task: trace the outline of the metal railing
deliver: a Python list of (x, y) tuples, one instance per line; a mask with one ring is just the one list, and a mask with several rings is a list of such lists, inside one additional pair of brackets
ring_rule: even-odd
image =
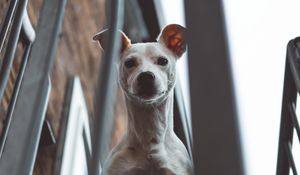
[[(0, 97), (2, 97), (7, 81), (14, 57), (18, 40), (22, 31), (21, 35), (25, 42), (25, 50), (13, 91), (5, 121), (5, 126), (1, 141), (0, 174), (21, 175), (27, 175), (32, 174), (45, 115), (48, 99), (50, 87), (51, 86), (49, 76), (51, 72), (55, 54), (57, 49), (60, 31), (65, 9), (66, 0), (59, 0), (43, 1), (42, 9), (40, 15), (36, 32), (36, 38), (26, 11), (27, 0), (18, 1), (12, 0), (9, 6), (6, 17), (1, 29), (0, 39), (1, 51), (6, 47), (4, 56), (0, 72)], [(7, 39), (7, 44), (4, 43)]]
[[(4, 51), (0, 72), (0, 99), (2, 99), (5, 90), (7, 86), (7, 84), (12, 67), (13, 62), (15, 57), (17, 44), (21, 36), (24, 41), (25, 49), (17, 76), (9, 103), (4, 122), (4, 127), (1, 135), (0, 146), (0, 157), (1, 157), (5, 144), (6, 139), (12, 116), (23, 77), (25, 68), (28, 61), (28, 57), (35, 37), (35, 32), (31, 23), (28, 16), (26, 8), (27, 1), (22, 1), (20, 2), (15, 0), (11, 1), (3, 24), (1, 29), (0, 38), (0, 53)], [(8, 40), (6, 45), (4, 44), (6, 40)]]
[(16, 49), (22, 26), (23, 20), (23, 16), (26, 17), (27, 15), (24, 16), (26, 8), (27, 3), (28, 1), (27, 0), (21, 1), (20, 2), (15, 0), (11, 2), (8, 11), (7, 18), (6, 16), (1, 32), (0, 37), (0, 53), (2, 50), (6, 37), (8, 37), (8, 41), (6, 49), (4, 56), (4, 58), (2, 61), (0, 72), (0, 98), (2, 98), (5, 88), (7, 83), (14, 58)]
[[(279, 144), (277, 166), (277, 170), (276, 175), (288, 175), (291, 169), (294, 175), (297, 175), (299, 171), (296, 167), (294, 160), (294, 155), (292, 154), (293, 134), (297, 134), (299, 142), (293, 144), (300, 144), (300, 131), (298, 119), (296, 112), (296, 108), (297, 96), (300, 92), (300, 37), (294, 39), (289, 42), (287, 48), (287, 52), (285, 72), (284, 85), (282, 107), (281, 118), (280, 131)], [(295, 129), (296, 133), (293, 133)]]

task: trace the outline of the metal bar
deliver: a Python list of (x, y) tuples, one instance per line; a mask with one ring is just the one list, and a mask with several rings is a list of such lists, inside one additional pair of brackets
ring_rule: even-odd
[(15, 10), (17, 6), (17, 4), (19, 0), (11, 0), (8, 10), (7, 10), (5, 19), (1, 29), (0, 36), (0, 53), (1, 53), (6, 37), (8, 33), (9, 28), (12, 21), (12, 19), (15, 13)]
[(290, 114), (293, 125), (296, 131), (296, 133), (298, 137), (298, 141), (300, 142), (300, 130), (299, 123), (297, 118), (296, 111), (295, 103), (290, 103), (289, 106)]
[(19, 91), (20, 87), (23, 77), (26, 66), (28, 61), (28, 57), (32, 46), (32, 42), (34, 41), (35, 37), (35, 32), (31, 23), (28, 16), (27, 10), (25, 10), (25, 14), (24, 14), (22, 30), (26, 39), (26, 45), (19, 71), (15, 83), (12, 95), (9, 106), (4, 123), (4, 126), (0, 141), (0, 159), (2, 154), (7, 136), (8, 131), (15, 105)]
[(223, 9), (221, 0), (186, 0), (185, 5), (189, 62), (190, 87), (191, 99), (192, 122), (193, 134), (193, 147), (194, 169), (196, 175), (225, 174), (236, 175), (240, 175), (244, 174), (244, 166), (243, 162), (237, 116), (234, 90), (233, 83), (230, 60), (227, 48), (227, 40), (225, 26)]
[(96, 94), (95, 105), (94, 107), (95, 111), (94, 134), (92, 148), (92, 154), (91, 171), (92, 175), (99, 175), (100, 166), (100, 161), (102, 162), (105, 158), (109, 150), (109, 145), (111, 136), (113, 111), (117, 81), (117, 73), (115, 67), (119, 56), (120, 40), (120, 32), (118, 32), (118, 29), (122, 29), (123, 26), (124, 2), (123, 0), (113, 0), (108, 2), (110, 7), (109, 10), (109, 23), (108, 27), (110, 28), (108, 35), (108, 39), (107, 48), (104, 58), (100, 67), (100, 71), (99, 75), (98, 86)]
[(277, 167), (276, 174), (279, 175), (285, 175), (289, 173), (289, 167), (287, 154), (285, 150), (285, 143), (292, 140), (293, 132), (293, 124), (290, 117), (288, 116), (290, 115), (288, 105), (291, 103), (295, 103), (296, 101), (297, 92), (290, 65), (291, 66), (289, 57), (291, 57), (291, 52), (289, 51), (293, 45), (292, 41), (290, 41), (287, 47), (287, 54), (285, 70), (284, 84), (283, 95), (282, 107), (281, 116), (280, 130), (279, 143), (278, 150)]
[(44, 147), (51, 145), (54, 145), (56, 142), (55, 136), (53, 130), (53, 129), (49, 120), (45, 119), (43, 123), (41, 134), (41, 138), (39, 144), (39, 148), (40, 150), (43, 146)]
[(33, 27), (29, 17), (28, 14), (27, 9), (25, 9), (25, 10), (22, 23), (22, 35), (23, 33), (25, 37), (27, 41), (27, 42), (32, 43), (33, 43), (36, 37), (34, 27)]
[[(186, 109), (184, 105), (184, 101), (180, 84), (177, 84), (175, 88), (175, 103), (176, 107), (178, 110), (180, 122), (182, 125), (182, 133), (181, 138), (179, 134), (178, 136), (182, 139), (184, 139), (185, 140), (181, 140), (184, 142), (187, 149), (189, 153), (191, 158), (193, 158), (192, 151), (192, 135), (189, 124), (188, 123), (188, 117)], [(175, 115), (174, 116), (175, 118)]]
[(125, 3), (124, 28), (124, 32), (130, 37), (133, 42), (138, 42), (149, 39), (149, 32), (146, 26), (146, 23), (144, 19), (143, 18), (142, 11), (138, 3), (138, 0), (130, 0), (123, 2)]
[(293, 175), (298, 175), (295, 163), (292, 152), (292, 149), (291, 142), (287, 142), (286, 144), (285, 142), (285, 150), (288, 158), (288, 162), (293, 172)]
[(32, 47), (27, 66), (25, 70), (23, 80), (11, 122), (2, 156), (0, 160), (0, 174), (21, 175), (31, 175), (32, 173), (36, 156), (47, 105), (50, 89), (50, 82), (49, 73), (51, 73), (51, 68), (53, 64), (57, 47), (66, 4), (66, 0), (53, 0), (49, 1), (43, 1), (42, 9), (40, 15), (37, 28), (36, 40)]
[(28, 58), (31, 47), (31, 44), (30, 44), (26, 46), (24, 55), (23, 56), (19, 73), (18, 74), (14, 87), (11, 99), (9, 103), (9, 105), (8, 109), (4, 123), (4, 126), (3, 131), (1, 135), (0, 146), (0, 158), (1, 158), (7, 137), (8, 131), (11, 121), (11, 120), (15, 106), (22, 81), (26, 65), (27, 65)]
[(300, 93), (300, 37), (297, 37), (289, 42), (288, 45), (287, 51), (289, 56), (287, 58), (289, 61), (290, 66), (293, 78), (294, 78), (295, 85), (297, 89), (298, 93)]
[(73, 93), (75, 77), (70, 77), (68, 80), (65, 92), (67, 92), (65, 94), (63, 108), (63, 113), (62, 118), (60, 124), (59, 135), (58, 139), (59, 139), (57, 143), (58, 143), (57, 149), (56, 158), (55, 162), (53, 175), (60, 175), (62, 174), (61, 170), (62, 171), (63, 154), (65, 146), (65, 143), (67, 132), (68, 123), (69, 119), (71, 102)]
[[(156, 38), (160, 31), (160, 27), (161, 27), (159, 23), (158, 18), (162, 17), (161, 13), (157, 15), (156, 13), (153, 13), (153, 9), (155, 9), (155, 4), (154, 0), (140, 0), (136, 2), (138, 2), (141, 9), (144, 20), (150, 36), (148, 40), (145, 40), (145, 42), (151, 41), (150, 42), (156, 41)], [(159, 13), (159, 11), (157, 12)]]
[(0, 98), (1, 100), (7, 83), (14, 58), (15, 53), (19, 37), (22, 25), (22, 21), (24, 13), (26, 8), (27, 2), (27, 0), (22, 0), (24, 1), (20, 1), (16, 10), (15, 18), (14, 19), (14, 23), (12, 24), (11, 33), (9, 40), (7, 44), (7, 47), (1, 67), (0, 72)]
[(88, 166), (92, 165), (90, 164), (91, 162), (91, 152), (90, 141), (89, 143), (90, 139), (87, 139), (91, 136), (88, 136), (86, 130), (84, 129), (82, 133), (83, 141), (85, 152), (87, 167), (88, 174), (91, 174), (90, 170), (92, 169)]

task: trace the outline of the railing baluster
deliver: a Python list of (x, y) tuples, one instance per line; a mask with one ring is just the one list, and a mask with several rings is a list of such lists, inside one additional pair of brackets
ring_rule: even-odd
[[(236, 110), (235, 94), (233, 86), (232, 69), (231, 69), (225, 26), (223, 6), (221, 0), (208, 0), (204, 1), (190, 0), (186, 0), (185, 4), (187, 31), (186, 35), (188, 44), (190, 92), (191, 100), (192, 121), (193, 135), (193, 154), (195, 174), (200, 175), (220, 174), (241, 175), (245, 174), (244, 169), (243, 157), (241, 149), (240, 135)], [(208, 24), (207, 21), (208, 19), (213, 19)], [(215, 43), (212, 45), (207, 43)], [(218, 69), (215, 69), (217, 65)]]
[(290, 115), (295, 129), (296, 131), (296, 133), (298, 137), (299, 142), (300, 144), (300, 130), (298, 121), (296, 113), (296, 110), (295, 103), (290, 103), (289, 106), (290, 114), (292, 115)]
[(7, 137), (8, 131), (10, 124), (12, 116), (15, 106), (17, 99), (18, 94), (22, 80), (27, 62), (28, 60), (29, 53), (32, 45), (30, 44), (26, 46), (24, 55), (23, 56), (21, 64), (21, 67), (16, 80), (13, 91), (11, 99), (9, 103), (9, 105), (4, 123), (4, 126), (3, 131), (1, 135), (0, 146), (0, 157), (1, 157), (5, 144), (6, 139)]
[(20, 1), (17, 7), (16, 12), (14, 19), (14, 23), (12, 25), (11, 32), (8, 43), (7, 44), (7, 48), (5, 52), (4, 58), (1, 66), (0, 73), (0, 98), (1, 100), (7, 83), (14, 58), (15, 53), (19, 37), (22, 25), (23, 16), (24, 14), (27, 3), (27, 0), (23, 0), (21, 1)]
[(9, 28), (12, 21), (13, 16), (15, 12), (17, 5), (17, 4), (19, 0), (12, 0), (10, 3), (9, 7), (7, 11), (5, 19), (1, 29), (0, 36), (0, 53), (1, 53), (6, 37), (8, 33)]
[(112, 125), (113, 108), (114, 104), (115, 98), (117, 75), (115, 68), (115, 64), (119, 56), (120, 40), (120, 34), (117, 29), (122, 29), (123, 25), (124, 1), (122, 0), (111, 0), (113, 1), (108, 1), (110, 9), (109, 10), (109, 15), (108, 26), (109, 28), (107, 48), (109, 48), (105, 51), (105, 55), (102, 62), (100, 66), (100, 71), (99, 75), (98, 86), (95, 99), (95, 117), (93, 138), (92, 153), (91, 171), (92, 175), (99, 175), (100, 168), (99, 170), (100, 161), (103, 161), (107, 154), (109, 150), (109, 144), (111, 135)]
[(289, 164), (292, 170), (294, 175), (298, 175), (296, 167), (293, 156), (292, 151), (292, 146), (290, 142), (287, 142), (285, 145), (285, 150), (288, 158)]

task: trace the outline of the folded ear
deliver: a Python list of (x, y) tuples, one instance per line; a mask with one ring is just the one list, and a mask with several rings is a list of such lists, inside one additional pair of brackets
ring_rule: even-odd
[(182, 55), (186, 50), (186, 42), (184, 37), (185, 33), (185, 28), (180, 25), (176, 24), (170, 24), (163, 28), (158, 38), (158, 42), (159, 42), (163, 44), (177, 56), (177, 58), (181, 57)]
[[(96, 34), (93, 38), (93, 40), (98, 41), (98, 42), (100, 46), (104, 51), (106, 50), (106, 46), (108, 37), (108, 30), (106, 29)], [(131, 46), (131, 42), (129, 38), (121, 31), (119, 31), (121, 35), (121, 39), (122, 43), (121, 44), (121, 48), (120, 52), (122, 52), (127, 49)]]

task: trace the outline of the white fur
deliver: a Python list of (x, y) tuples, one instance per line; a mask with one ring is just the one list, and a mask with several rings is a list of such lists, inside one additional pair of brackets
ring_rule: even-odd
[[(160, 42), (154, 43), (143, 43), (133, 44), (121, 54), (121, 59), (119, 65), (119, 82), (124, 92), (128, 115), (128, 128), (126, 133), (121, 141), (110, 153), (104, 165), (102, 175), (167, 175), (192, 175), (192, 164), (185, 146), (175, 134), (173, 130), (173, 104), (174, 88), (176, 77), (176, 71), (175, 67), (176, 61), (175, 55)], [(150, 99), (144, 99), (136, 95), (137, 87), (137, 78), (140, 72), (151, 71), (155, 76), (155, 85), (158, 89), (158, 93)], [(134, 57), (137, 61), (139, 65), (129, 69), (124, 66), (124, 62), (128, 59)], [(168, 63), (165, 67), (153, 63), (161, 56), (168, 59)]]

